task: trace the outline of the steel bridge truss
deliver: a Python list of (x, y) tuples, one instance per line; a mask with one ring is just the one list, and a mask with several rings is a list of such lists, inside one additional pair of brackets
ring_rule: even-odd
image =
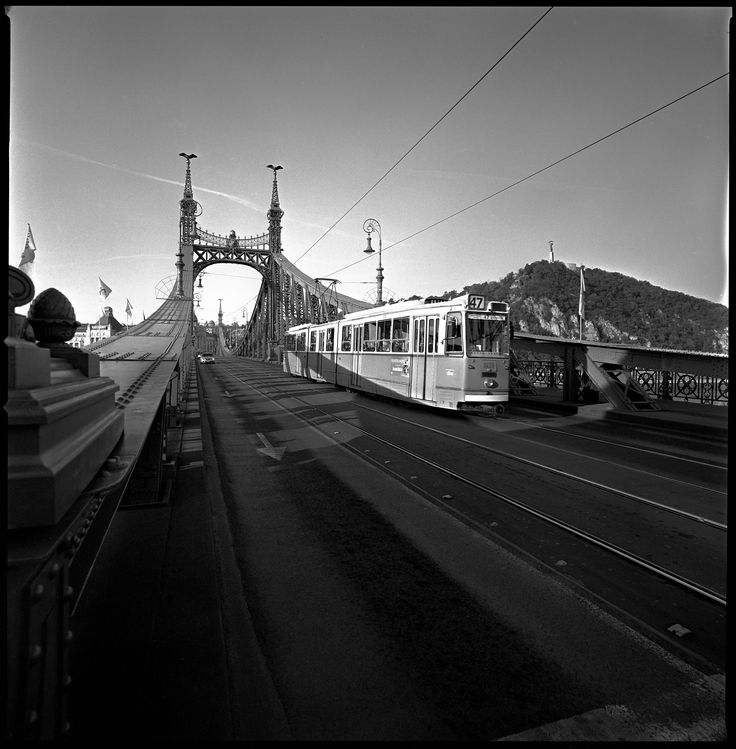
[(213, 234), (198, 229), (192, 249), (193, 284), (206, 267), (218, 263), (231, 263), (249, 266), (257, 270), (262, 276), (261, 287), (243, 337), (239, 342), (235, 354), (268, 360), (280, 360), (282, 354), (284, 334), (289, 327), (308, 322), (316, 323), (337, 320), (347, 313), (370, 307), (370, 303), (337, 292), (335, 280), (326, 284), (305, 274), (281, 254), (270, 251), (268, 234), (244, 238), (236, 237), (233, 233), (228, 237)]
[[(197, 219), (202, 213), (202, 208), (193, 195), (190, 164), (195, 154), (180, 153), (187, 161), (184, 194), (180, 204), (180, 248), (177, 263), (177, 294), (195, 299), (194, 285), (198, 275), (208, 266), (218, 263), (233, 263), (252, 267), (261, 274), (262, 281), (256, 303), (242, 339), (238, 342), (236, 354), (267, 360), (281, 360), (285, 331), (291, 326), (306, 322), (323, 322), (338, 319), (345, 314), (370, 307), (370, 303), (338, 293), (335, 287), (338, 281), (331, 279), (326, 285), (302, 272), (282, 255), (281, 238), (281, 220), (283, 216), (278, 197), (277, 172), (282, 166), (267, 165), (274, 172), (271, 202), (267, 215), (269, 223), (268, 231), (256, 236), (238, 237), (233, 229), (228, 236), (215, 234), (199, 228)], [(185, 272), (190, 266), (192, 276), (185, 281)]]

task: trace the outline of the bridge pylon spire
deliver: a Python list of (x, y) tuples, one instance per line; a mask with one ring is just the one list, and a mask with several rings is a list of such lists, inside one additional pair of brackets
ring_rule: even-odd
[(179, 155), (186, 159), (187, 163), (183, 198), (180, 202), (180, 236), (179, 249), (175, 265), (177, 269), (176, 286), (176, 295), (182, 298), (185, 294), (184, 285), (184, 270), (185, 266), (184, 253), (184, 245), (191, 245), (196, 234), (196, 227), (197, 203), (193, 198), (191, 179), (190, 162), (192, 158), (197, 158), (196, 154), (189, 154), (182, 152)]
[(185, 158), (187, 162), (185, 181), (184, 190), (184, 198), (193, 198), (193, 193), (191, 179), (190, 162), (192, 158), (197, 158), (196, 154), (187, 154), (182, 151), (179, 155)]
[(284, 212), (280, 207), (278, 192), (277, 175), (277, 171), (284, 168), (280, 165), (275, 166), (269, 163), (268, 168), (273, 170), (273, 182), (271, 204), (267, 213), (267, 217), (269, 222), (269, 248), (272, 253), (277, 254), (282, 251), (281, 242), (281, 222)]

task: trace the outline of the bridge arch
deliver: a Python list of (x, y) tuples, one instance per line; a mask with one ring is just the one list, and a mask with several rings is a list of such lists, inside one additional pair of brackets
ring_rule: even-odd
[[(177, 265), (179, 295), (194, 298), (194, 288), (197, 277), (209, 266), (219, 263), (228, 263), (251, 267), (260, 273), (262, 281), (259, 293), (243, 339), (237, 349), (236, 354), (271, 360), (281, 360), (284, 332), (292, 325), (304, 322), (321, 322), (338, 318), (349, 312), (372, 307), (370, 303), (337, 292), (334, 280), (327, 286), (303, 272), (283, 256), (281, 242), (281, 219), (284, 213), (279, 204), (277, 173), (283, 167), (268, 165), (273, 171), (271, 204), (267, 212), (268, 230), (263, 234), (247, 237), (238, 237), (233, 229), (227, 236), (213, 233), (200, 228), (197, 221), (203, 209), (193, 197), (190, 166), (194, 154), (181, 154), (187, 161), (184, 195), (180, 203), (180, 245)], [(185, 276), (188, 289), (184, 289)]]

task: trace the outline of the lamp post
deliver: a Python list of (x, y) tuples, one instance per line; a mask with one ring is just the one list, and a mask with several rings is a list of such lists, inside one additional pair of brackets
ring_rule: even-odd
[(381, 255), (382, 248), (381, 227), (379, 223), (376, 219), (370, 218), (363, 223), (363, 229), (367, 234), (367, 248), (363, 251), (367, 254), (371, 254), (375, 251), (371, 245), (371, 233), (377, 230), (379, 241), (379, 254), (377, 272), (377, 305), (383, 304), (382, 295), (383, 269)]

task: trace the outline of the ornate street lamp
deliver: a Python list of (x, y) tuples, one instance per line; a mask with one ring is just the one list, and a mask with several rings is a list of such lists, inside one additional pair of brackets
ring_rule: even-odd
[(376, 278), (377, 280), (377, 299), (376, 303), (379, 305), (383, 304), (382, 295), (383, 269), (381, 256), (382, 246), (381, 227), (379, 223), (376, 219), (370, 218), (363, 223), (363, 229), (367, 234), (367, 248), (363, 251), (367, 254), (371, 254), (375, 251), (371, 245), (371, 233), (377, 230), (379, 241), (379, 260), (377, 269), (378, 273)]

